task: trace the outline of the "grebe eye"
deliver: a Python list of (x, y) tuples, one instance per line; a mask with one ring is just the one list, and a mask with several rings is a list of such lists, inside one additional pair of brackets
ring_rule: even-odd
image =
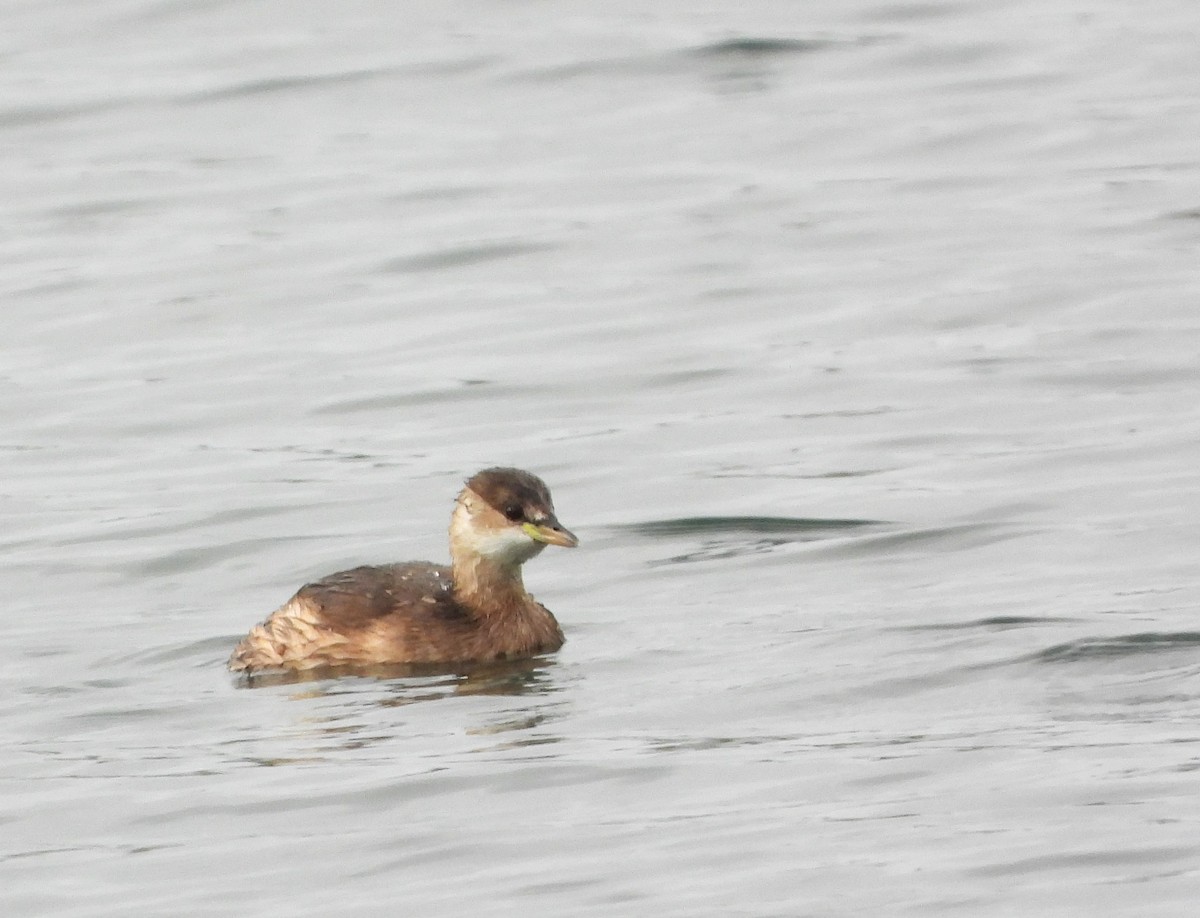
[(521, 507), (517, 505), (509, 505), (504, 510), (504, 514), (506, 518), (513, 522), (517, 522), (522, 520), (524, 515)]

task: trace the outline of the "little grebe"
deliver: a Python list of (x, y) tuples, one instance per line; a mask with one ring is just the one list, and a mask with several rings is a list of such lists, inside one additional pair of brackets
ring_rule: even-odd
[(304, 670), (318, 667), (388, 664), (446, 664), (519, 658), (559, 649), (565, 640), (555, 617), (524, 590), (520, 566), (548, 545), (575, 547), (578, 539), (557, 521), (548, 487), (535, 475), (514, 468), (488, 468), (473, 476), (458, 496), (450, 523), (450, 568), (423, 562), (360, 567), (331, 575), (301, 588), (291, 599), (250, 632), (234, 650), (228, 668), (249, 674), (266, 670)]

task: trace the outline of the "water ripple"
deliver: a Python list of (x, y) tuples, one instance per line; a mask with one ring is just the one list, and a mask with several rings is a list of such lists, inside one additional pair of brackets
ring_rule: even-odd
[(1061, 616), (1042, 616), (1000, 615), (962, 622), (942, 622), (927, 624), (900, 626), (891, 630), (904, 631), (948, 631), (977, 629), (1004, 630), (1022, 627), (1069, 623), (1077, 621), (1077, 619)]
[(1029, 658), (1036, 662), (1053, 663), (1113, 659), (1184, 650), (1193, 650), (1200, 647), (1200, 632), (1145, 632), (1136, 634), (1084, 638), (1055, 645), (1038, 652)]
[(813, 539), (858, 528), (885, 525), (883, 521), (863, 519), (836, 519), (775, 517), (769, 516), (700, 516), (646, 521), (619, 527), (625, 531), (648, 537), (669, 537), (685, 535), (748, 534), (790, 535), (801, 541), (806, 536)]
[(650, 562), (651, 566), (723, 559), (766, 553), (786, 544), (832, 538), (860, 528), (882, 525), (879, 521), (852, 519), (824, 519), (757, 516), (702, 516), (645, 521), (617, 528), (625, 532), (653, 539), (672, 539), (680, 537), (702, 537), (699, 548), (664, 559)]
[(499, 260), (548, 251), (554, 247), (549, 245), (529, 242), (498, 242), (447, 248), (429, 252), (395, 258), (384, 263), (379, 269), (386, 273), (405, 273), (443, 270), (449, 268), (467, 267)]
[(715, 59), (757, 59), (804, 54), (827, 49), (840, 44), (846, 44), (845, 40), (829, 38), (807, 38), (754, 37), (746, 36), (722, 40), (702, 45), (689, 49), (685, 54), (700, 58)]
[(692, 46), (678, 47), (616, 57), (607, 57), (527, 69), (513, 75), (513, 79), (541, 82), (557, 82), (576, 77), (631, 75), (661, 75), (695, 70), (697, 66), (727, 68), (753, 68), (749, 71), (729, 74), (734, 76), (765, 75), (767, 64), (840, 48), (850, 48), (874, 44), (882, 40), (879, 36), (858, 35), (846, 37), (825, 36), (805, 38), (770, 36), (736, 36)]

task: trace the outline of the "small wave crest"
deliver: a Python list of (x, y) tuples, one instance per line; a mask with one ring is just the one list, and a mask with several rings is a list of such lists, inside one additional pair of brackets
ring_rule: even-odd
[(1034, 654), (1032, 658), (1035, 662), (1056, 663), (1112, 659), (1200, 648), (1200, 632), (1148, 632), (1134, 634), (1084, 638), (1055, 645)]

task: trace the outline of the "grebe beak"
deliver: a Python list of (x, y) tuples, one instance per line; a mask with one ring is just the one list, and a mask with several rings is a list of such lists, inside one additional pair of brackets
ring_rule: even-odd
[(574, 547), (578, 545), (578, 540), (576, 536), (560, 524), (552, 514), (538, 523), (526, 522), (521, 527), (528, 536), (538, 542), (565, 547)]

